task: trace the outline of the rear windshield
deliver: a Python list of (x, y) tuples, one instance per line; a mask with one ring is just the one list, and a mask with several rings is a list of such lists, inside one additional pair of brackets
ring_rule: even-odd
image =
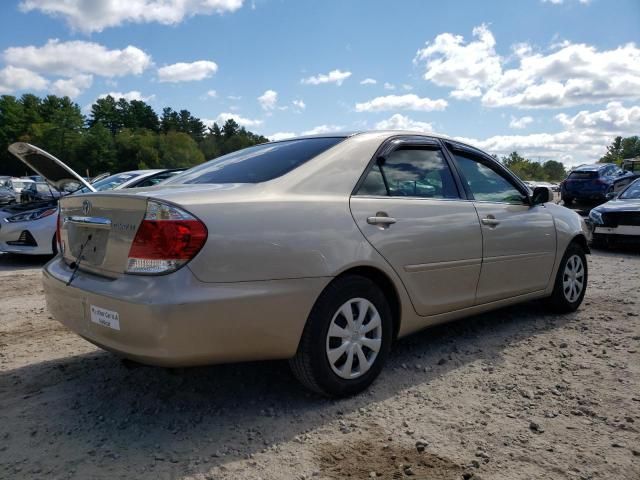
[(571, 179), (591, 179), (598, 178), (598, 172), (596, 171), (577, 171), (571, 173), (568, 178)]
[(222, 156), (186, 171), (166, 182), (168, 184), (261, 183), (282, 176), (342, 141), (345, 137), (325, 137), (294, 140), (263, 144), (241, 150)]

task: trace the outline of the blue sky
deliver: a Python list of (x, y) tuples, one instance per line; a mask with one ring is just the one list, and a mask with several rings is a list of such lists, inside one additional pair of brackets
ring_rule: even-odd
[(338, 129), (404, 128), (433, 131), (463, 138), (493, 153), (502, 154), (517, 150), (539, 160), (553, 158), (571, 164), (596, 161), (615, 135), (640, 134), (640, 2), (636, 0), (582, 0), (456, 1), (384, 0), (161, 0), (65, 0), (5, 0), (0, 7), (0, 94), (45, 93), (68, 94), (84, 108), (99, 96), (111, 92), (146, 100), (159, 112), (163, 106), (185, 108), (203, 119), (220, 121), (232, 116), (251, 130), (274, 138)]

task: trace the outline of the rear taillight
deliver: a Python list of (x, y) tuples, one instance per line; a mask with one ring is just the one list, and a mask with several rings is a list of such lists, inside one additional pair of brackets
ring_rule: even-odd
[(155, 201), (148, 201), (145, 216), (137, 231), (128, 255), (127, 273), (142, 274), (157, 274), (173, 272), (191, 260), (200, 250), (206, 241), (208, 233), (204, 224), (186, 211), (174, 206)]

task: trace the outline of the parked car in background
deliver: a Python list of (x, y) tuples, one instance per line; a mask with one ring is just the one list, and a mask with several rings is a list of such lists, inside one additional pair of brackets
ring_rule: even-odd
[(4, 206), (16, 203), (15, 194), (12, 189), (4, 186), (0, 186), (0, 206)]
[(29, 205), (25, 204), (3, 209), (0, 213), (0, 251), (18, 254), (41, 255), (57, 254), (57, 245), (55, 239), (57, 212), (57, 201), (60, 196), (70, 194), (154, 185), (183, 171), (185, 169), (160, 170), (138, 170), (111, 175), (90, 184), (59, 160), (40, 149), (30, 146), (32, 150), (26, 149), (20, 150), (20, 155), (26, 158), (28, 156), (34, 161), (46, 159), (56, 167), (47, 173), (47, 182), (58, 195)]
[(636, 178), (634, 174), (626, 171), (614, 164), (598, 163), (591, 165), (582, 165), (573, 169), (565, 180), (561, 184), (561, 195), (562, 199), (566, 205), (570, 205), (574, 200), (589, 201), (605, 201), (607, 194), (619, 192)]
[(228, 154), (186, 171), (163, 184), (154, 187), (66, 196), (60, 202), (60, 254), (45, 266), (44, 287), (50, 312), (68, 327), (99, 346), (141, 362), (169, 366), (196, 365), (245, 360), (288, 358), (295, 374), (309, 389), (331, 396), (351, 395), (367, 387), (378, 376), (394, 339), (433, 324), (536, 298), (545, 298), (556, 311), (571, 312), (580, 306), (587, 286), (586, 237), (579, 214), (550, 202), (547, 187), (532, 191), (491, 156), (462, 143), (432, 135), (413, 132), (383, 131), (306, 137), (263, 144)]
[(53, 199), (58, 199), (61, 197), (62, 193), (51, 187), (48, 183), (36, 181), (29, 184), (24, 187), (21, 192), (21, 203), (25, 203), (41, 201), (45, 201)]
[(18, 203), (21, 199), (21, 193), (23, 189), (33, 183), (36, 183), (32, 179), (28, 178), (21, 178), (11, 177), (8, 181), (7, 185), (14, 193), (14, 197)]
[(634, 181), (622, 191), (617, 194), (611, 194), (611, 200), (591, 210), (588, 219), (588, 223), (592, 230), (592, 242), (594, 246), (599, 247), (607, 246), (613, 243), (635, 243), (640, 244), (640, 178)]

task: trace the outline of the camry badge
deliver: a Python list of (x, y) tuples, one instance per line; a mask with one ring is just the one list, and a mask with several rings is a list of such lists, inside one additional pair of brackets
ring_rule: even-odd
[(91, 202), (87, 200), (84, 200), (82, 204), (82, 211), (85, 216), (89, 215), (91, 211), (91, 206), (92, 208)]

